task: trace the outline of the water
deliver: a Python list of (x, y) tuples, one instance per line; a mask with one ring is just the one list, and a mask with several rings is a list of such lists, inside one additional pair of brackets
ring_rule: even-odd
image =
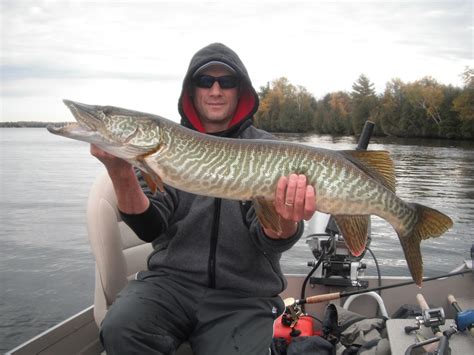
[(91, 158), (86, 144), (53, 136), (44, 129), (25, 129), (0, 129), (0, 239), (2, 247), (0, 253), (1, 296), (0, 301), (0, 350), (7, 350), (69, 317), (93, 303), (94, 263), (86, 238), (85, 209), (88, 191), (95, 177), (101, 169), (100, 163)]
[[(88, 192), (93, 181), (102, 168), (101, 164), (89, 155), (87, 144), (53, 136), (44, 129), (0, 129), (0, 239), (2, 247), (0, 251), (0, 351), (8, 350), (81, 310), (93, 303), (94, 263), (87, 240), (85, 221), (85, 209)], [(474, 143), (424, 140), (394, 140), (373, 138), (370, 149), (384, 149), (390, 151), (396, 164), (398, 183), (398, 193), (402, 198), (438, 208), (452, 217), (455, 223), (454, 227), (440, 239), (424, 241), (422, 247), (426, 276), (449, 271), (468, 257), (473, 238), (471, 231), (474, 224)], [(376, 255), (384, 275), (409, 275), (397, 238), (392, 229), (384, 220), (372, 218), (373, 237), (371, 247)], [(305, 273), (309, 271), (306, 263), (313, 258), (303, 238), (281, 258), (285, 273)], [(286, 139), (333, 149), (352, 149), (356, 143), (355, 138), (307, 135), (286, 135)], [(365, 260), (371, 269), (373, 262), (368, 256)]]
[[(474, 142), (454, 142), (443, 140), (378, 138), (371, 139), (370, 150), (388, 150), (395, 164), (397, 180), (397, 194), (405, 200), (419, 203), (438, 209), (451, 217), (455, 226), (440, 238), (423, 241), (421, 245), (424, 264), (424, 276), (431, 276), (450, 271), (465, 259), (470, 259), (470, 249), (473, 242), (474, 212)], [(387, 222), (377, 217), (372, 217), (372, 241), (370, 246), (378, 261), (383, 275), (409, 275), (405, 260), (396, 233)], [(294, 135), (285, 138), (330, 149), (353, 149), (358, 141), (354, 137), (308, 136)], [(300, 240), (292, 249), (283, 255), (282, 260), (285, 271), (291, 273), (301, 272), (302, 259), (311, 260), (312, 255), (304, 239)], [(368, 266), (367, 275), (376, 275), (375, 263), (368, 253), (364, 261)], [(298, 260), (298, 265), (293, 261)]]

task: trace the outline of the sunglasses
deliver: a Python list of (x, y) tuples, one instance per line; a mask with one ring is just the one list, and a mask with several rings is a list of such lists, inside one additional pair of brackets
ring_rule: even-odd
[(212, 76), (208, 75), (199, 75), (193, 79), (194, 85), (200, 88), (207, 88), (207, 89), (211, 88), (216, 81), (218, 82), (221, 89), (231, 89), (235, 88), (239, 85), (239, 81), (237, 77), (229, 75), (217, 77)]

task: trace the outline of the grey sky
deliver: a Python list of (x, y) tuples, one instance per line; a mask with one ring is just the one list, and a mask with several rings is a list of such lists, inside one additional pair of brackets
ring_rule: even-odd
[(430, 75), (443, 84), (462, 85), (460, 75), (465, 66), (473, 66), (473, 1), (450, 0), (435, 1), (330, 1), (261, 1), (257, 3), (242, 1), (197, 2), (159, 1), (51, 1), (1, 0), (1, 81), (2, 121), (29, 120), (61, 121), (73, 119), (60, 101), (65, 98), (92, 104), (110, 104), (158, 114), (177, 120), (177, 101), (182, 80), (191, 56), (200, 48), (212, 42), (220, 41), (235, 49), (246, 65), (256, 88), (284, 75), (292, 84), (305, 86), (317, 99), (329, 92), (340, 90), (350, 91), (352, 83), (364, 72), (374, 84), (378, 92), (382, 92), (387, 82), (396, 77), (408, 82)]

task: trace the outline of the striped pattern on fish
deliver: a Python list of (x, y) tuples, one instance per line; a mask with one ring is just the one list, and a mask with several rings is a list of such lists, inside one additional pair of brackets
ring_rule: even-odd
[(155, 115), (137, 112), (110, 106), (94, 106), (65, 101), (78, 122), (64, 127), (47, 127), (52, 133), (96, 144), (104, 150), (128, 161), (142, 170), (150, 186), (156, 185), (163, 191), (163, 183), (191, 193), (229, 199), (253, 201), (260, 221), (266, 227), (279, 230), (279, 218), (272, 204), (278, 179), (293, 173), (304, 174), (316, 192), (318, 210), (333, 215), (353, 255), (360, 255), (365, 249), (370, 214), (376, 215), (388, 221), (397, 232), (411, 273), (417, 284), (421, 285), (422, 275), (421, 240), (441, 235), (453, 225), (451, 219), (440, 212), (418, 204), (405, 202), (395, 194), (395, 177), (393, 163), (387, 151), (335, 151), (287, 142), (264, 140), (231, 139), (202, 134)]
[(369, 177), (342, 154), (334, 151), (285, 142), (262, 140), (235, 140), (206, 136), (206, 141), (202, 142), (202, 135), (180, 126), (171, 125), (163, 131), (163, 148), (143, 159), (151, 169), (156, 172), (163, 181), (172, 186), (192, 193), (236, 200), (252, 200), (256, 195), (272, 199), (280, 176), (292, 173), (305, 174), (308, 179), (308, 183), (314, 186), (318, 196), (318, 210), (325, 213), (355, 215), (377, 215), (402, 228), (405, 225), (413, 225), (416, 221), (416, 210), (405, 203), (387, 188), (374, 179)]

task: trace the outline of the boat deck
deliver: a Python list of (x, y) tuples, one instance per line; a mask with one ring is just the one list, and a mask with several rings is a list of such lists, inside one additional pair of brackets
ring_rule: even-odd
[[(72, 354), (97, 355), (103, 351), (98, 336), (98, 328), (94, 320), (92, 306), (79, 313), (7, 353), (12, 355), (51, 354)], [(463, 309), (474, 309), (474, 278), (472, 273), (461, 276), (457, 276), (426, 282), (421, 290), (414, 284), (382, 291), (382, 296), (389, 315), (396, 311), (403, 304), (416, 304), (416, 294), (422, 293), (430, 305), (444, 308), (447, 320), (455, 317), (454, 309), (447, 301), (448, 294), (454, 294)], [(413, 320), (390, 320), (387, 325), (390, 329), (390, 340), (392, 348), (392, 354), (404, 354), (405, 345), (413, 344), (415, 340), (414, 336), (401, 334), (405, 325), (413, 323)], [(369, 317), (376, 315), (377, 304), (374, 299), (362, 295), (351, 303), (350, 310)], [(299, 298), (302, 283), (306, 275), (287, 275), (288, 283), (288, 288), (281, 294), (282, 298), (292, 297)], [(341, 288), (318, 285), (314, 287), (307, 286), (306, 296), (317, 295), (341, 291)], [(474, 338), (465, 334), (456, 334), (449, 340), (458, 345), (457, 338), (462, 339), (460, 349), (474, 349)], [(322, 318), (327, 303), (306, 304), (306, 312)], [(383, 277), (382, 285), (391, 285), (410, 280), (409, 278), (391, 277)], [(367, 277), (363, 279), (369, 282), (369, 287), (378, 287), (378, 280), (374, 277)], [(340, 299), (331, 302), (342, 306), (345, 299)], [(189, 349), (179, 351), (179, 354), (189, 354)], [(459, 354), (470, 353), (462, 350)], [(316, 321), (316, 329), (321, 327)]]

